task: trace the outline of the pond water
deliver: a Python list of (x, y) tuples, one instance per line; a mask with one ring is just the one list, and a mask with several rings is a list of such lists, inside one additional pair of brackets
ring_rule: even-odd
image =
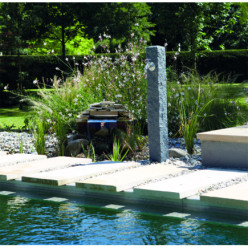
[(193, 219), (180, 219), (144, 214), (137, 211), (128, 211), (108, 210), (97, 207), (85, 206), (72, 203), (55, 203), (47, 201), (37, 200), (20, 197), (5, 197), (0, 196), (0, 245), (18, 245), (16, 244), (28, 245), (32, 244), (37, 245), (138, 245), (224, 245), (248, 245), (248, 228), (236, 227), (231, 225), (215, 224)]

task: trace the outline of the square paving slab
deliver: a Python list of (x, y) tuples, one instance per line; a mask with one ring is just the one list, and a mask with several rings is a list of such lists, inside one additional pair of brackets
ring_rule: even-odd
[(211, 203), (223, 206), (232, 207), (246, 208), (248, 213), (248, 182), (244, 182), (221, 189), (213, 191), (203, 194), (200, 196), (200, 200), (209, 203)]
[(9, 155), (4, 155), (0, 157), (0, 167), (8, 166), (13, 165), (15, 165), (21, 163), (33, 161), (46, 159), (48, 158), (44, 155), (40, 155), (26, 154), (13, 154)]
[(99, 190), (116, 192), (131, 188), (140, 184), (146, 182), (150, 180), (157, 179), (169, 176), (171, 174), (173, 175), (181, 173), (185, 169), (174, 166), (166, 165), (158, 165), (150, 165), (137, 168), (133, 168), (129, 170), (119, 172), (109, 175), (105, 175), (92, 178), (80, 182), (76, 182), (76, 186), (82, 188), (95, 190)]
[(47, 171), (65, 168), (68, 167), (75, 165), (88, 164), (92, 162), (92, 160), (90, 159), (82, 158), (60, 157), (53, 157), (55, 158), (50, 158), (48, 159), (35, 161), (9, 166), (1, 167), (0, 170), (0, 180), (6, 181), (9, 180), (20, 178), (25, 174), (26, 175), (34, 173)]
[(97, 163), (84, 166), (77, 166), (65, 169), (58, 170), (49, 172), (38, 173), (30, 175), (25, 175), (22, 177), (22, 181), (26, 182), (46, 184), (50, 185), (54, 185), (58, 186), (67, 184), (82, 180), (88, 178), (106, 173), (114, 172), (138, 166), (141, 166), (140, 163), (134, 162), (126, 162), (120, 163), (108, 162), (103, 163)]
[(247, 176), (247, 172), (239, 172), (220, 170), (208, 169), (210, 170), (202, 170), (198, 171), (188, 174), (169, 179), (168, 179), (153, 183), (149, 183), (145, 185), (134, 188), (134, 193), (141, 196), (148, 196), (163, 198), (169, 198), (180, 199), (188, 197), (197, 194), (201, 190), (210, 187), (210, 186), (218, 183), (227, 181), (231, 179), (235, 179), (235, 178)]

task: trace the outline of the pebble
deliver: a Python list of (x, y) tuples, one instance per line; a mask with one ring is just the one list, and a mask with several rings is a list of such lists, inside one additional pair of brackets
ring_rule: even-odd
[[(23, 153), (30, 154), (37, 154), (34, 143), (33, 135), (31, 133), (25, 132), (11, 132), (3, 131), (5, 132), (0, 132), (0, 151), (4, 151), (8, 154), (19, 153), (21, 152), (21, 142), (23, 145)], [(56, 152), (57, 140), (55, 136), (56, 135), (47, 135), (45, 144), (48, 157), (52, 157), (56, 156)]]
[[(21, 138), (23, 143), (23, 153), (32, 154), (37, 154), (34, 143), (33, 134), (26, 132), (9, 132), (5, 131), (0, 133), (0, 151), (4, 151), (10, 154), (16, 153), (20, 153), (20, 144)], [(184, 166), (194, 168), (201, 168), (201, 157), (200, 155), (201, 151), (200, 144), (200, 140), (195, 139), (195, 145), (196, 155), (188, 155), (179, 159), (177, 158), (170, 158), (167, 162), (176, 166)], [(57, 139), (54, 134), (47, 135), (45, 145), (46, 147), (47, 157), (52, 157), (56, 156)], [(144, 161), (149, 159), (149, 149), (147, 144), (143, 150), (131, 157), (126, 157), (126, 160)], [(169, 138), (169, 148), (178, 148), (182, 149), (186, 151), (184, 139), (180, 138), (175, 139)], [(106, 159), (105, 155), (103, 158)]]
[[(26, 132), (5, 132), (0, 132), (0, 155), (17, 153), (20, 153), (20, 144), (22, 139), (23, 147), (23, 153), (30, 154), (37, 154), (34, 143), (33, 134)], [(160, 164), (167, 164), (177, 166), (182, 166), (189, 169), (188, 171), (183, 171), (182, 174), (191, 172), (196, 170), (203, 169), (201, 155), (201, 144), (200, 140), (195, 139), (194, 142), (195, 151), (194, 155), (187, 155), (183, 157), (179, 158), (170, 158)], [(56, 137), (53, 133), (52, 135), (47, 135), (45, 145), (46, 147), (47, 157), (52, 157), (56, 156), (57, 141)], [(248, 180), (248, 176), (244, 177), (238, 178), (228, 181), (213, 185), (212, 186), (202, 190), (199, 194), (218, 189), (222, 188)], [(149, 160), (149, 148), (147, 144), (143, 150), (137, 153), (136, 155), (126, 159), (127, 160), (133, 160), (142, 162), (142, 164), (146, 165), (150, 164)], [(186, 151), (184, 139), (182, 138), (169, 138), (169, 148), (178, 148), (182, 149)], [(106, 159), (106, 157), (103, 158)]]

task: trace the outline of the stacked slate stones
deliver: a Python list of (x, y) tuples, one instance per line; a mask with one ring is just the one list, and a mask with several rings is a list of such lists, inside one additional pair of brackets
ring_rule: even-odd
[[(113, 143), (114, 137), (118, 138), (121, 142), (125, 135), (130, 133), (130, 127), (133, 121), (133, 117), (131, 113), (125, 109), (123, 105), (108, 101), (102, 101), (104, 102), (96, 103), (90, 105), (89, 109), (80, 114), (76, 120), (79, 134), (75, 135), (75, 140), (72, 136), (72, 140), (68, 142), (67, 151), (66, 150), (67, 155), (73, 154), (73, 156), (77, 156), (78, 152), (82, 152), (81, 147), (82, 145), (86, 147), (92, 142), (96, 153), (99, 154), (106, 153), (110, 151)], [(79, 149), (75, 149), (75, 146), (71, 145), (75, 143), (79, 143)]]
[(117, 128), (121, 129), (126, 132), (128, 132), (128, 128), (129, 124), (133, 121), (133, 117), (130, 112), (126, 110), (124, 106), (121, 104), (117, 104), (113, 102), (107, 101), (103, 101), (103, 102), (91, 104), (89, 109), (83, 112), (77, 119), (78, 129), (80, 133), (84, 133), (87, 129), (88, 121), (91, 120), (102, 120), (100, 119), (109, 120), (116, 120), (117, 124)]

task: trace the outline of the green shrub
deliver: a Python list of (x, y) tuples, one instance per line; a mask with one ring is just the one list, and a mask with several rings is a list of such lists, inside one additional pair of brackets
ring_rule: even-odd
[(32, 121), (30, 123), (30, 129), (33, 135), (35, 146), (36, 152), (39, 154), (44, 155), (45, 153), (45, 149), (46, 131), (46, 125), (43, 120), (37, 117), (33, 118), (32, 117)]
[(139, 58), (140, 52), (144, 50), (143, 44), (136, 44), (129, 43), (128, 53), (124, 54), (121, 48), (116, 52), (115, 60), (108, 56), (94, 57), (88, 57), (88, 62), (84, 64), (86, 67), (84, 71), (83, 78), (88, 88), (96, 94), (102, 93), (103, 99), (116, 102), (117, 103), (121, 103), (127, 107), (132, 113), (136, 119), (141, 119), (145, 120), (147, 118), (146, 105), (146, 74), (144, 70), (145, 65), (145, 61)]
[[(247, 92), (242, 85), (238, 87), (234, 91), (231, 84), (226, 84), (224, 80), (219, 77), (221, 76), (214, 73), (209, 73), (204, 76), (200, 76), (200, 74), (194, 71), (192, 71), (186, 74), (182, 74), (180, 78), (180, 82), (168, 82), (167, 86), (168, 98), (168, 123), (170, 136), (177, 135), (180, 128), (180, 112), (181, 96), (182, 94), (186, 113), (188, 114), (194, 111), (196, 104), (201, 108), (207, 103), (214, 99), (205, 109), (202, 117), (198, 119), (199, 123), (199, 127), (198, 131), (205, 131), (240, 125), (247, 121), (248, 117), (247, 107), (243, 104), (236, 100), (240, 97), (244, 98)], [(197, 101), (198, 97), (198, 92), (199, 86), (201, 89), (201, 95), (200, 102)], [(227, 80), (230, 83), (231, 79)]]

